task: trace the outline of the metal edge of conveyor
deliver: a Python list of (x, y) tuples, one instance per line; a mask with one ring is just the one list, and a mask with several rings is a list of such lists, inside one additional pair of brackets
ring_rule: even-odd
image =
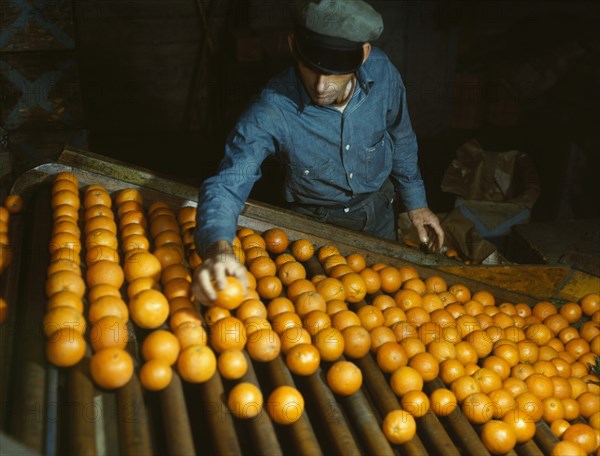
[[(321, 223), (301, 214), (265, 203), (248, 199), (238, 220), (239, 224), (259, 231), (275, 226), (285, 229), (291, 237), (300, 238), (310, 232), (310, 238), (321, 245), (335, 241), (344, 255), (356, 251), (365, 255), (368, 262), (387, 261), (393, 260), (396, 265), (411, 265), (425, 277), (439, 273), (443, 277), (448, 274), (452, 283), (463, 283), (476, 289), (485, 288), (505, 301), (530, 303), (550, 299), (559, 303), (575, 300), (589, 287), (598, 288), (596, 277), (588, 276), (565, 265), (467, 265), (439, 254), (427, 254), (403, 245), (350, 230)], [(56, 162), (43, 164), (24, 172), (13, 184), (13, 192), (25, 191), (34, 184), (51, 179), (53, 174), (63, 171), (76, 170), (84, 181), (104, 184), (109, 192), (122, 188), (122, 184), (139, 188), (174, 205), (196, 205), (198, 189), (157, 175), (151, 171), (80, 149), (65, 148)]]

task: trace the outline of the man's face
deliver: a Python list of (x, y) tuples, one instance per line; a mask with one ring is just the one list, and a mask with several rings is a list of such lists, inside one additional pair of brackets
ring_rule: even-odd
[(325, 106), (343, 101), (346, 94), (346, 88), (351, 83), (353, 76), (352, 72), (350, 74), (336, 75), (330, 74), (326, 75), (318, 73), (307, 67), (300, 61), (298, 61), (298, 67), (301, 78), (306, 89), (311, 99), (316, 105)]

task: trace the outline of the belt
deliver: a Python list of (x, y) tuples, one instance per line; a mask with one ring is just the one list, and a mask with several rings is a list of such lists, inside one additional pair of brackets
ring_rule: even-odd
[(329, 211), (341, 211), (348, 213), (360, 208), (366, 203), (370, 202), (374, 198), (378, 197), (378, 194), (387, 187), (393, 192), (393, 184), (388, 180), (386, 180), (380, 189), (374, 192), (357, 195), (356, 197), (346, 203), (330, 205), (319, 205), (296, 203), (292, 203), (292, 207), (300, 207), (312, 210), (323, 209)]

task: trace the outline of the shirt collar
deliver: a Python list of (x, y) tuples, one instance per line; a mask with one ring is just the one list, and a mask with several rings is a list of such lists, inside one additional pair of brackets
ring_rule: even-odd
[[(294, 67), (294, 73), (296, 80), (296, 84), (299, 95), (298, 112), (299, 114), (303, 113), (307, 106), (311, 105), (311, 100), (307, 92), (304, 87), (302, 80), (296, 67)], [(374, 82), (363, 64), (357, 71), (356, 74), (357, 84), (354, 90), (356, 91), (359, 87), (368, 95), (370, 89)]]

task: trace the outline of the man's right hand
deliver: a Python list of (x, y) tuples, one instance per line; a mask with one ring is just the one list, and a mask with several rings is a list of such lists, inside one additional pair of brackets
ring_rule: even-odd
[(226, 241), (219, 241), (207, 249), (206, 259), (193, 271), (192, 292), (195, 297), (201, 304), (210, 305), (216, 298), (217, 291), (226, 287), (226, 276), (233, 276), (240, 280), (246, 293), (248, 285), (247, 269), (235, 254), (232, 245)]

